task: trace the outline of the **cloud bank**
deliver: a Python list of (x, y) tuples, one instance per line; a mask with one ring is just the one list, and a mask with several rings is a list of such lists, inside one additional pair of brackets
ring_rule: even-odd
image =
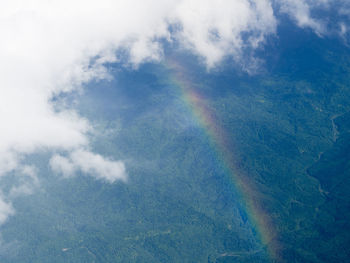
[[(313, 18), (311, 14), (313, 7), (326, 6), (327, 1), (285, 0), (276, 1), (262, 0), (142, 0), (105, 0), (93, 1), (89, 0), (59, 1), (35, 0), (14, 0), (4, 2), (0, 10), (0, 92), (0, 175), (19, 173), (24, 170), (22, 161), (25, 156), (40, 151), (65, 152), (67, 156), (53, 155), (49, 165), (53, 171), (68, 176), (78, 172), (111, 182), (126, 179), (126, 170), (123, 163), (90, 151), (88, 132), (92, 129), (89, 121), (80, 116), (72, 109), (65, 106), (55, 99), (82, 89), (91, 80), (109, 78), (105, 65), (122, 59), (120, 53), (127, 56), (126, 62), (136, 66), (145, 61), (161, 59), (163, 51), (162, 45), (165, 41), (177, 43), (201, 57), (210, 69), (228, 55), (238, 62), (246, 50), (258, 48), (267, 36), (275, 33), (277, 24), (276, 11), (272, 6), (277, 6), (279, 11), (286, 13), (295, 20), (300, 27), (309, 27), (318, 34), (324, 34), (324, 24), (318, 19)], [(11, 205), (0, 199), (0, 223), (4, 222), (7, 216), (13, 213)], [(29, 193), (34, 185), (39, 185), (31, 174), (34, 183), (12, 189), (13, 196), (19, 193)], [(343, 33), (348, 29), (345, 23), (342, 28)]]
[[(54, 172), (71, 175), (78, 171), (110, 182), (120, 179), (125, 180), (126, 172), (123, 163), (89, 151), (89, 139), (88, 132), (92, 130), (89, 121), (81, 117), (73, 110), (62, 105), (55, 98), (78, 90), (91, 80), (108, 78), (108, 73), (104, 64), (118, 61), (120, 53), (127, 54), (128, 63), (135, 65), (148, 60), (158, 60), (162, 55), (162, 41), (176, 41), (204, 58), (211, 67), (226, 55), (239, 56), (241, 50), (248, 46), (256, 47), (263, 40), (265, 35), (274, 32), (275, 20), (271, 6), (267, 0), (252, 1), (244, 0), (231, 1), (225, 0), (216, 1), (140, 0), (118, 1), (114, 0), (86, 1), (79, 0), (73, 1), (15, 0), (3, 3), (0, 12), (0, 33), (2, 37), (0, 44), (0, 118), (1, 122), (0, 139), (0, 175), (20, 174), (23, 169), (22, 161), (25, 156), (39, 151), (66, 152), (66, 156), (54, 155), (49, 163)], [(2, 200), (0, 212), (0, 224), (12, 211), (9, 204)], [(24, 185), (12, 189), (11, 196), (31, 192), (32, 186)], [(242, 32), (251, 32), (248, 41), (243, 41)]]

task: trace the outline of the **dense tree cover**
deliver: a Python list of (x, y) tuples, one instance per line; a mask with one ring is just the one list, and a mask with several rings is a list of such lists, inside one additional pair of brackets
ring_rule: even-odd
[[(247, 216), (230, 177), (212, 145), (209, 136), (194, 116), (171, 78), (169, 69), (161, 65), (148, 64), (135, 71), (119, 70), (118, 65), (111, 65), (115, 70), (115, 80), (107, 83), (93, 83), (78, 105), (82, 114), (98, 123), (93, 149), (125, 161), (129, 176), (128, 183), (107, 184), (82, 175), (64, 179), (51, 174), (43, 161), (47, 155), (32, 156), (30, 161), (38, 164), (41, 184), (34, 194), (16, 199), (16, 213), (1, 229), (3, 244), (0, 250), (0, 262), (252, 262), (272, 262)], [(264, 50), (265, 63), (253, 76), (228, 65), (209, 73), (187, 54), (175, 54), (195, 88), (205, 97), (209, 107), (230, 136), (234, 154), (242, 172), (258, 185), (261, 196), (260, 205), (270, 216), (278, 235), (280, 261), (291, 262), (346, 262), (350, 255), (349, 211), (350, 199), (349, 165), (350, 97), (350, 57), (347, 49), (340, 40), (321, 39), (307, 31), (292, 29), (282, 24), (279, 39), (273, 48)], [(8, 190), (5, 178), (1, 178), (4, 192)]]

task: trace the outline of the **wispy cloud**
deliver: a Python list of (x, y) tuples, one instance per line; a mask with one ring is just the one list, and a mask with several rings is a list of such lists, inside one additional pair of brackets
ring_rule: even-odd
[(11, 204), (11, 203), (5, 201), (3, 197), (1, 198), (0, 199), (0, 224), (2, 224), (6, 221), (9, 216), (14, 214), (14, 210)]
[(69, 157), (65, 157), (60, 155), (55, 155), (51, 158), (50, 163), (51, 167), (55, 172), (60, 173), (67, 177), (72, 176), (78, 171), (79, 171), (97, 178), (98, 179), (102, 179), (112, 183), (117, 180), (126, 180), (126, 171), (124, 163), (120, 161), (114, 161), (103, 158), (101, 155), (92, 153), (88, 151), (81, 150), (77, 150), (72, 152)]
[(324, 8), (328, 6), (328, 0), (311, 1), (305, 0), (280, 0), (279, 3), (282, 12), (287, 13), (296, 23), (299, 27), (310, 28), (315, 31), (315, 33), (321, 36), (326, 32), (326, 27), (325, 22), (320, 19), (314, 18), (311, 14), (312, 9), (318, 8), (321, 4)]

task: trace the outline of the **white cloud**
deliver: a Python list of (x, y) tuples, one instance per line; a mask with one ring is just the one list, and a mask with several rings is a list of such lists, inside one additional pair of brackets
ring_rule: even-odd
[(345, 36), (348, 30), (348, 29), (346, 25), (347, 24), (341, 23), (339, 25), (340, 30), (339, 28), (340, 34), (341, 36)]
[(11, 188), (9, 195), (12, 199), (19, 196), (32, 194), (33, 192), (40, 184), (39, 180), (37, 176), (37, 170), (34, 166), (24, 165), (21, 170), (19, 170), (17, 168), (16, 175), (19, 179), (19, 185), (17, 185)]
[[(89, 148), (89, 139), (88, 132), (92, 125), (73, 110), (52, 101), (54, 97), (63, 93), (67, 95), (82, 88), (84, 84), (94, 79), (108, 78), (108, 73), (103, 64), (118, 61), (117, 51), (127, 51), (129, 63), (136, 65), (146, 60), (156, 60), (162, 57), (162, 40), (177, 41), (182, 46), (203, 57), (209, 68), (214, 66), (227, 55), (239, 60), (246, 49), (254, 49), (264, 42), (266, 35), (275, 33), (276, 21), (270, 0), (98, 0), (61, 0), (57, 1), (37, 0), (14, 0), (3, 1), (0, 11), (0, 123), (0, 176), (12, 171), (20, 171), (23, 156), (42, 150), (67, 152), (67, 157), (56, 155), (51, 159), (51, 168), (68, 176), (79, 170), (84, 173), (112, 182), (118, 179), (125, 179), (125, 168), (121, 161), (112, 161), (97, 154), (83, 150)], [(282, 10), (294, 17), (299, 26), (312, 28), (318, 33), (322, 33), (322, 24), (310, 16), (310, 2), (299, 0), (280, 0)], [(29, 185), (13, 191), (27, 192)], [(1, 203), (8, 215), (11, 207)]]
[(304, 28), (310, 28), (315, 31), (318, 35), (324, 35), (326, 28), (324, 21), (314, 18), (311, 14), (311, 10), (322, 6), (326, 7), (328, 3), (328, 0), (280, 0), (279, 3), (281, 7), (281, 11), (288, 14), (291, 18), (295, 20), (298, 26)]
[[(241, 55), (242, 49), (249, 47), (256, 47), (264, 40), (264, 36), (275, 32), (276, 23), (271, 4), (267, 1), (263, 0), (259, 1), (248, 1), (244, 0), (228, 1), (221, 0), (213, 1), (203, 1), (189, 0), (180, 2), (174, 10), (173, 21), (177, 22), (182, 26), (182, 30), (178, 34), (178, 39), (191, 49), (205, 58), (208, 66), (213, 66), (222, 59), (225, 55), (232, 55), (237, 58)], [(249, 39), (244, 41), (241, 33), (249, 33)]]
[(333, 36), (337, 34), (346, 39), (348, 33), (350, 13), (350, 2), (347, 0), (339, 0), (335, 1), (329, 0), (275, 0), (275, 3), (280, 12), (288, 14), (300, 28), (309, 28), (315, 32), (318, 36)]
[[(73, 1), (18, 0), (3, 3), (0, 12), (0, 32), (2, 40), (0, 44), (0, 118), (1, 122), (0, 141), (0, 170), (2, 174), (15, 169), (19, 165), (21, 156), (43, 149), (72, 150), (88, 146), (89, 142), (87, 132), (90, 128), (90, 124), (70, 109), (62, 107), (57, 110), (51, 100), (55, 95), (71, 92), (80, 88), (85, 83), (93, 79), (106, 78), (108, 74), (102, 64), (117, 61), (116, 51), (121, 49), (129, 51), (129, 62), (136, 64), (146, 60), (160, 58), (162, 51), (160, 39), (174, 38), (205, 58), (210, 67), (227, 55), (239, 56), (242, 49), (248, 46), (257, 46), (263, 40), (265, 35), (274, 32), (275, 22), (273, 12), (268, 0), (251, 1), (245, 0), (222, 0), (218, 1), (204, 0), (189, 0), (185, 1), (171, 0), (142, 0), (118, 1), (114, 0), (86, 1), (79, 0)], [(244, 43), (241, 32), (250, 32), (250, 40)], [(169, 24), (177, 24), (181, 29), (174, 32), (169, 31)]]
[[(125, 178), (125, 171), (121, 162), (105, 159), (100, 155), (79, 150), (89, 148), (89, 138), (87, 134), (92, 125), (71, 109), (52, 101), (54, 97), (63, 93), (68, 94), (82, 88), (85, 83), (93, 79), (102, 79), (109, 76), (104, 64), (118, 60), (117, 50), (127, 51), (130, 63), (137, 64), (147, 60), (158, 60), (162, 54), (162, 39), (174, 39), (204, 58), (211, 67), (226, 55), (232, 55), (237, 59), (244, 48), (257, 46), (264, 40), (264, 36), (274, 32), (276, 23), (270, 3), (266, 0), (235, 0), (203, 1), (195, 0), (131, 0), (127, 1), (107, 0), (92, 1), (80, 0), (71, 1), (65, 0), (56, 1), (36, 0), (14, 0), (2, 3), (0, 14), (0, 58), (0, 119), (1, 123), (0, 138), (0, 175), (21, 170), (21, 162), (25, 155), (42, 150), (59, 150), (68, 151), (69, 158), (55, 156), (50, 163), (64, 174), (70, 174), (77, 170), (111, 181)], [(25, 185), (13, 190), (13, 192), (29, 192), (29, 186)], [(83, 165), (83, 158), (91, 160), (91, 166)], [(249, 33), (249, 39), (244, 41), (241, 33)], [(170, 24), (178, 29), (172, 32), (169, 28)]]
[(126, 180), (126, 173), (124, 164), (120, 161), (114, 161), (103, 158), (101, 155), (95, 154), (81, 149), (72, 152), (68, 158), (60, 155), (55, 155), (51, 158), (50, 163), (51, 168), (56, 172), (62, 174), (67, 177), (74, 175), (77, 171), (81, 170), (84, 174), (88, 174), (98, 179), (102, 179), (112, 183), (117, 180)]
[(11, 204), (5, 201), (4, 201), (2, 197), (0, 197), (0, 224), (2, 224), (6, 221), (9, 216), (14, 214), (14, 210)]
[(51, 169), (57, 173), (59, 173), (66, 177), (73, 176), (77, 168), (72, 162), (72, 161), (67, 158), (60, 155), (54, 155), (50, 160), (50, 165)]

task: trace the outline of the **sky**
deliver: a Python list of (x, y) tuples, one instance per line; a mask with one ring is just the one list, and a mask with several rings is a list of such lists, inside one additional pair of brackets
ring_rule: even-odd
[[(83, 117), (66, 103), (66, 98), (78, 93), (84, 92), (84, 88), (90, 81), (107, 80), (114, 77), (108, 70), (108, 64), (117, 62), (132, 71), (145, 62), (161, 62), (164, 57), (164, 45), (176, 43), (176, 47), (190, 52), (197, 56), (208, 71), (215, 69), (226, 58), (250, 72), (262, 64), (254, 55), (256, 50), (262, 50), (270, 37), (276, 37), (278, 24), (281, 18), (288, 17), (299, 27), (312, 31), (321, 38), (331, 35), (337, 35), (347, 41), (349, 28), (350, 6), (346, 1), (316, 0), (139, 0), (101, 0), (97, 1), (81, 0), (70, 1), (66, 0), (14, 0), (3, 1), (0, 13), (0, 58), (0, 119), (1, 123), (0, 140), (0, 176), (17, 176), (26, 178), (32, 183), (14, 187), (9, 194), (0, 193), (0, 224), (5, 222), (15, 211), (10, 202), (14, 196), (29, 194), (40, 186), (34, 165), (24, 161), (27, 156), (45, 151), (51, 156), (47, 166), (59, 176), (70, 177), (77, 173), (92, 176), (107, 183), (113, 183), (120, 180), (127, 182), (128, 168), (124, 162), (91, 150), (90, 142), (94, 133), (94, 123)], [(339, 17), (335, 23), (329, 15), (318, 15), (322, 13), (337, 13)]]

